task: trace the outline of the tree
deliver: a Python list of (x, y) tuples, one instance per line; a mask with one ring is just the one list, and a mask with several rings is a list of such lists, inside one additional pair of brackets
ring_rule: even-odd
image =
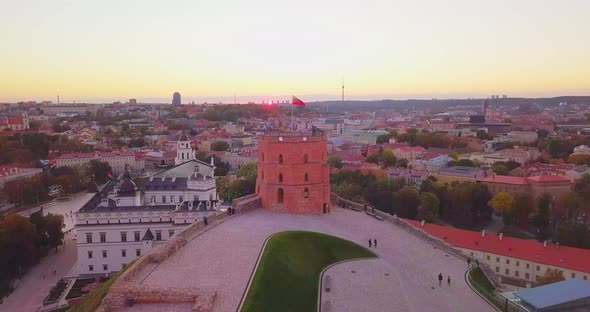
[(568, 157), (568, 163), (571, 163), (577, 165), (590, 165), (590, 155), (586, 154), (573, 154)]
[(390, 134), (381, 134), (383, 135), (379, 135), (376, 139), (376, 143), (379, 144), (388, 143), (390, 138), (391, 138)]
[(492, 170), (495, 174), (500, 175), (509, 175), (509, 171), (507, 167), (504, 165), (495, 163), (495, 164), (492, 165)]
[(563, 271), (556, 269), (547, 268), (543, 276), (537, 276), (537, 281), (536, 286), (540, 286), (549, 284), (565, 280), (565, 278), (563, 275)]
[(247, 180), (250, 179), (256, 180), (257, 174), (257, 164), (255, 163), (248, 163), (239, 168), (237, 172), (237, 176), (238, 178)]
[(371, 163), (378, 164), (380, 160), (380, 158), (379, 154), (374, 154), (367, 157), (366, 160), (367, 163)]
[(538, 137), (541, 139), (543, 139), (547, 137), (549, 133), (549, 131), (545, 129), (540, 129), (538, 130), (537, 131)]
[(514, 217), (514, 221), (520, 226), (526, 226), (530, 215), (534, 210), (533, 204), (533, 200), (532, 196), (528, 193), (521, 192), (514, 195), (514, 200), (510, 214)]
[(394, 155), (392, 151), (390, 149), (386, 149), (382, 151), (381, 156), (381, 160), (384, 168), (395, 166), (397, 159)]
[(229, 148), (230, 147), (228, 143), (224, 141), (216, 141), (212, 143), (211, 144), (211, 150), (214, 151), (227, 151)]
[(477, 131), (476, 135), (478, 139), (482, 140), (486, 140), (487, 138), (487, 134), (485, 130), (477, 130)]
[(399, 210), (399, 216), (403, 218), (415, 219), (418, 211), (418, 207), (421, 201), (419, 192), (414, 188), (408, 187), (404, 187), (398, 192)]
[(566, 218), (576, 220), (578, 216), (581, 207), (582, 201), (581, 197), (575, 192), (568, 192), (562, 195), (561, 200), (563, 206), (566, 210)]
[(537, 239), (540, 241), (545, 240), (549, 236), (550, 214), (550, 210), (552, 199), (551, 195), (547, 193), (542, 193), (538, 200), (538, 206), (537, 213), (533, 219), (533, 223), (536, 228), (537, 226)]
[(110, 165), (106, 162), (102, 162), (97, 160), (91, 160), (88, 164), (86, 171), (87, 176), (94, 177), (97, 184), (105, 184), (108, 180), (108, 173), (112, 173), (112, 169)]
[(227, 176), (221, 178), (216, 180), (217, 191), (221, 199), (228, 202), (233, 200), (237, 195), (233, 191), (231, 187), (232, 182), (231, 177)]
[(438, 218), (439, 208), (440, 201), (435, 194), (428, 192), (423, 192), (420, 196), (420, 206), (418, 209), (417, 220), (425, 220), (428, 222), (432, 222)]
[(492, 199), (488, 204), (493, 208), (494, 208), (496, 214), (499, 215), (503, 214), (505, 212), (510, 212), (510, 210), (513, 204), (514, 200), (513, 196), (510, 194), (506, 192), (498, 192)]
[(45, 224), (48, 239), (49, 247), (54, 247), (57, 252), (57, 247), (63, 245), (63, 240), (64, 236), (63, 229), (65, 227), (64, 220), (62, 215), (52, 214), (51, 213), (45, 216), (46, 222), (46, 226)]
[(331, 156), (329, 157), (328, 158), (328, 163), (331, 167), (341, 169), (343, 165), (342, 160), (340, 157), (336, 156)]

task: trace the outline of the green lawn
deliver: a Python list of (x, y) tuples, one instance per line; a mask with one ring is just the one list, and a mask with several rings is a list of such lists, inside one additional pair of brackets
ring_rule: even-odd
[(106, 295), (111, 286), (122, 273), (132, 266), (135, 261), (133, 261), (126, 266), (114, 276), (103, 283), (97, 288), (86, 296), (81, 304), (71, 308), (66, 312), (86, 312), (95, 311), (101, 304), (103, 299)]
[(350, 241), (321, 233), (300, 231), (289, 231), (276, 234), (269, 239), (242, 308), (241, 312), (276, 311), (286, 312), (291, 311), (301, 312), (310, 311), (317, 311), (318, 284), (321, 271), (331, 264), (348, 259), (377, 257), (371, 251)]

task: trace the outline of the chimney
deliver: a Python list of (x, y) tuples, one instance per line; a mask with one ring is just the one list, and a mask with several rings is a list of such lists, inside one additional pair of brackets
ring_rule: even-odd
[(421, 222), (421, 226), (424, 227), (425, 223), (425, 220), (422, 220)]
[(499, 239), (502, 240), (503, 238), (503, 233), (499, 233)]
[(484, 237), (485, 237), (486, 233), (485, 228), (483, 231), (482, 229), (481, 236)]

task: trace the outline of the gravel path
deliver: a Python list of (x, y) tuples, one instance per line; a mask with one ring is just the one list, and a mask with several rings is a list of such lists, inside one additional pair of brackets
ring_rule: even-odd
[[(380, 296), (378, 306), (398, 307), (405, 311), (495, 311), (469, 288), (463, 279), (467, 264), (437, 249), (392, 224), (369, 217), (363, 213), (337, 208), (332, 215), (305, 215), (301, 216), (273, 213), (261, 209), (237, 216), (221, 224), (190, 242), (173, 256), (161, 263), (142, 283), (171, 287), (199, 287), (214, 288), (218, 290), (215, 311), (223, 312), (236, 310), (265, 239), (274, 233), (287, 230), (305, 230), (322, 232), (347, 239), (367, 247), (367, 238), (378, 238), (378, 248), (372, 248), (379, 256), (378, 265), (367, 271), (367, 279), (386, 271), (390, 273), (390, 278), (375, 283), (375, 287), (390, 287), (393, 291), (386, 293), (372, 289), (373, 294)], [(450, 274), (454, 284), (441, 291), (436, 278), (440, 271), (445, 277)], [(354, 304), (359, 296), (349, 294), (350, 302), (342, 301), (342, 304)], [(383, 309), (371, 306), (360, 309), (364, 311), (383, 311)], [(178, 306), (165, 310), (170, 311), (188, 311)], [(361, 285), (370, 284), (367, 280), (354, 280)], [(371, 267), (364, 263), (363, 268)], [(352, 290), (357, 287), (347, 286)]]

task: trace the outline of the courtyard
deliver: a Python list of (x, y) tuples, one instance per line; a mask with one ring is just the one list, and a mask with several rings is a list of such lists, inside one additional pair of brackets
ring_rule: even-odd
[[(299, 230), (320, 232), (346, 239), (368, 248), (368, 239), (378, 239), (378, 246), (370, 248), (380, 259), (346, 262), (333, 267), (328, 271), (333, 272), (333, 291), (330, 298), (332, 307), (365, 307), (365, 311), (380, 311), (383, 306), (406, 311), (495, 311), (488, 304), (469, 288), (464, 279), (467, 263), (450, 255), (415, 237), (402, 229), (387, 222), (375, 219), (354, 211), (336, 208), (334, 213), (325, 215), (293, 215), (274, 213), (260, 209), (234, 217), (205, 232), (160, 264), (142, 279), (141, 284), (168, 287), (193, 287), (215, 289), (218, 294), (215, 304), (215, 311), (236, 311), (244, 295), (265, 240), (274, 233), (291, 230)], [(130, 311), (191, 311), (187, 305), (164, 305), (152, 306), (140, 304), (128, 309)], [(452, 278), (451, 286), (444, 284), (440, 288), (437, 278), (439, 273)], [(357, 272), (352, 278), (347, 274), (351, 271)]]

